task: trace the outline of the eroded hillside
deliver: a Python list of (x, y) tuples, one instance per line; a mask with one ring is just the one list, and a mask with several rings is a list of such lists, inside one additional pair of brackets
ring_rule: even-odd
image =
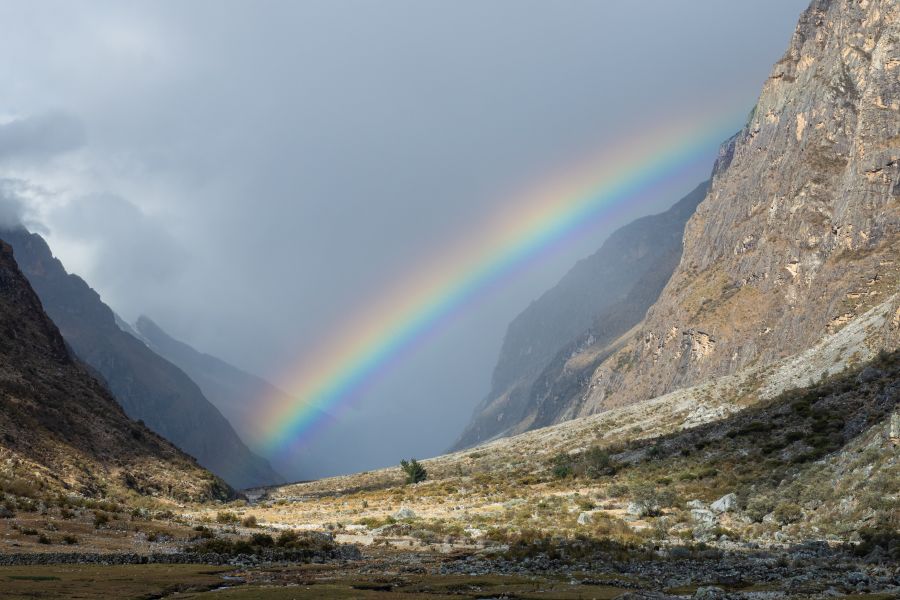
[(151, 496), (162, 500), (199, 501), (232, 498), (233, 492), (222, 481), (203, 469), (193, 460), (141, 424), (130, 420), (105, 388), (72, 356), (57, 328), (44, 313), (38, 298), (16, 265), (11, 247), (0, 241), (0, 422), (0, 485), (4, 499), (14, 507), (16, 497), (49, 499), (58, 495), (75, 494), (85, 497), (131, 499), (141, 496)]

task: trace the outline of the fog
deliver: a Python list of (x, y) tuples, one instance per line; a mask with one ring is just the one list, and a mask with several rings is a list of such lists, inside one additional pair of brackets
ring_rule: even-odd
[[(749, 113), (772, 64), (782, 55), (805, 1), (647, 0), (641, 3), (524, 1), (462, 2), (415, 0), (290, 2), (3, 2), (0, 7), (4, 33), (0, 41), (0, 225), (19, 220), (44, 235), (69, 270), (83, 276), (126, 321), (146, 313), (176, 338), (284, 386), (298, 363), (384, 289), (406, 278), (415, 264), (468, 235), (489, 213), (517, 210), (515, 193), (653, 123), (676, 121), (711, 105)], [(437, 455), (453, 443), (486, 391), (506, 324), (580, 258), (594, 251), (612, 229), (637, 216), (663, 210), (708, 176), (715, 150), (707, 158), (657, 187), (486, 295), (391, 370), (339, 419), (309, 442), (310, 462), (294, 470), (290, 462), (277, 465), (291, 479), (395, 465), (401, 457)]]

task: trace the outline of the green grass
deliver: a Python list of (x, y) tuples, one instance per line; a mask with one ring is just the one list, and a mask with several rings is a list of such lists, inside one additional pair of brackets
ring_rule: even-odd
[(39, 566), (0, 567), (0, 579), (3, 589), (0, 595), (5, 600), (31, 600), (38, 598), (45, 600), (67, 599), (96, 600), (157, 597), (174, 593), (178, 591), (208, 590), (223, 584), (222, 574), (230, 569), (226, 567), (212, 567), (204, 565), (124, 565), (112, 566), (90, 565), (41, 565)]

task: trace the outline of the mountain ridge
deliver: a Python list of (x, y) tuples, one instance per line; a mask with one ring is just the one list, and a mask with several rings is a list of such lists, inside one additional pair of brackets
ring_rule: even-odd
[(16, 251), (21, 269), (40, 298), (46, 311), (79, 358), (97, 372), (129, 416), (144, 421), (152, 429), (191, 455), (237, 488), (284, 481), (264, 460), (252, 454), (225, 418), (203, 395), (199, 388), (184, 372), (152, 351), (145, 344), (119, 328), (114, 313), (81, 277), (67, 273), (61, 262), (53, 256), (45, 240), (39, 235), (18, 227), (0, 234)]
[(674, 269), (681, 251), (681, 240), (684, 224), (704, 195), (709, 183), (704, 181), (664, 212), (639, 218), (613, 232), (593, 254), (577, 262), (557, 284), (534, 301), (509, 324), (492, 380), (492, 390), (474, 411), (472, 420), (453, 447), (459, 449), (502, 435), (518, 433), (533, 426), (542, 399), (536, 385), (552, 376), (545, 372), (555, 364), (566, 364), (563, 355), (590, 338), (590, 343), (611, 342), (639, 321)]
[(193, 458), (186, 455), (138, 422), (130, 420), (112, 396), (73, 355), (56, 326), (45, 313), (38, 297), (17, 265), (12, 246), (0, 239), (0, 357), (0, 469), (0, 486), (9, 489), (77, 492), (89, 497), (128, 496), (134, 493), (182, 501), (225, 500), (235, 497), (233, 491), (222, 481), (200, 467)]

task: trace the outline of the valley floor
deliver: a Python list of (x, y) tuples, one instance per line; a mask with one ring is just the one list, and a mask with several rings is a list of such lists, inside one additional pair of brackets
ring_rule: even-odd
[(547, 559), (512, 560), (489, 555), (451, 554), (370, 549), (355, 559), (316, 564), (269, 563), (256, 565), (150, 564), (124, 565), (62, 564), (0, 567), (0, 597), (19, 600), (35, 598), (54, 599), (160, 598), (285, 599), (403, 599), (576, 599), (755, 598), (852, 598), (878, 600), (897, 597), (900, 572), (886, 567), (875, 568), (851, 556), (822, 546), (809, 545), (780, 552), (765, 551), (725, 554), (713, 551), (698, 556), (673, 559), (662, 554), (614, 561)]
[(898, 598), (900, 588), (900, 352), (883, 352), (866, 345), (867, 333), (893, 315), (893, 304), (884, 304), (801, 355), (651, 400), (424, 461), (428, 479), (408, 485), (399, 467), (249, 492), (247, 498), (227, 503), (185, 504), (144, 496), (96, 499), (42, 489), (23, 477), (0, 481), (0, 598), (479, 598), (720, 598), (768, 600), (787, 598)]

